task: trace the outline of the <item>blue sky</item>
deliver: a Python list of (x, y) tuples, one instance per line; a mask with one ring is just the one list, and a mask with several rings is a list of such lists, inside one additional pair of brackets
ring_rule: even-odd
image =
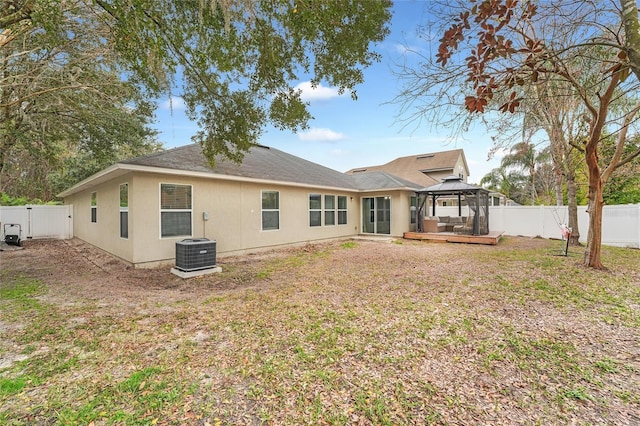
[[(373, 65), (365, 70), (365, 82), (356, 88), (358, 100), (354, 102), (347, 93), (340, 97), (335, 89), (323, 85), (312, 91), (308, 82), (300, 81), (299, 86), (303, 91), (303, 98), (310, 103), (310, 111), (314, 119), (310, 121), (308, 130), (297, 134), (269, 128), (259, 142), (342, 172), (352, 168), (383, 164), (398, 157), (460, 148), (464, 149), (470, 172), (469, 181), (477, 183), (484, 175), (499, 164), (499, 157), (487, 162), (487, 155), (491, 145), (491, 137), (479, 128), (464, 135), (457, 140), (451, 141), (451, 131), (445, 128), (437, 130), (429, 124), (406, 126), (398, 120), (399, 105), (389, 103), (400, 92), (400, 83), (393, 71), (397, 64), (411, 60), (412, 53), (407, 53), (406, 48), (426, 49), (425, 42), (417, 38), (417, 27), (426, 20), (425, 1), (396, 1), (393, 8), (394, 14), (390, 25), (391, 33), (376, 49), (383, 57), (382, 61)], [(180, 98), (173, 98), (171, 104), (168, 99), (160, 100), (155, 128), (160, 132), (159, 139), (167, 149), (191, 143), (191, 137), (198, 130), (196, 122), (188, 121)]]

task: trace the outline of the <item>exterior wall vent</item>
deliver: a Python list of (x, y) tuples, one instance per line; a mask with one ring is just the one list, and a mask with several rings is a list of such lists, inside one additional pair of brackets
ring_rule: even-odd
[(194, 239), (185, 239), (176, 243), (176, 269), (185, 272), (197, 271), (216, 267), (216, 241), (203, 238), (196, 238)]

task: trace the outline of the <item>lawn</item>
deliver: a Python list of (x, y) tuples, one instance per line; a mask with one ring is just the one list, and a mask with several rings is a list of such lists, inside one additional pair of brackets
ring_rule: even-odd
[(569, 256), (559, 256), (560, 241), (509, 237), (496, 246), (365, 240), (326, 243), (219, 260), (223, 273), (185, 281), (168, 273), (168, 268), (136, 271), (79, 241), (28, 242), (25, 250), (0, 254), (0, 424), (137, 424), (144, 425), (311, 424), (350, 425), (445, 424), (640, 424), (640, 250), (604, 247), (605, 272), (581, 267), (582, 248), (571, 248)]

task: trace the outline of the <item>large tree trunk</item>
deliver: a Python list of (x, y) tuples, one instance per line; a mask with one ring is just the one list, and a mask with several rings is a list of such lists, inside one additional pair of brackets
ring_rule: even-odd
[(567, 173), (566, 178), (568, 205), (568, 216), (569, 218), (568, 225), (572, 230), (569, 244), (579, 246), (580, 233), (578, 225), (577, 202), (577, 188), (575, 180), (575, 173)]
[(640, 24), (638, 14), (638, 6), (636, 0), (620, 0), (620, 4), (622, 13), (622, 23), (625, 30), (626, 45), (629, 64), (631, 69), (640, 81)]
[(558, 206), (563, 206), (564, 204), (562, 182), (563, 182), (562, 173), (557, 166), (554, 165), (555, 180), (554, 185), (556, 204)]
[(600, 177), (601, 173), (598, 161), (597, 148), (589, 149), (589, 143), (585, 152), (586, 163), (589, 171), (588, 209), (589, 217), (589, 228), (584, 258), (584, 265), (599, 269), (604, 269), (601, 259), (602, 216), (604, 203), (602, 187), (602, 183)]
[(529, 168), (530, 177), (531, 181), (531, 190), (530, 194), (531, 198), (531, 205), (534, 206), (535, 204), (537, 192), (536, 193), (535, 177), (536, 169), (535, 171), (535, 166)]
[[(621, 76), (621, 68), (612, 73), (607, 89), (599, 98), (599, 109), (591, 108), (594, 120), (591, 124), (589, 139), (585, 145), (584, 151), (588, 174), (588, 180), (589, 184), (588, 195), (589, 228), (585, 252), (584, 265), (599, 269), (604, 269), (601, 259), (602, 215), (604, 203), (602, 174), (599, 163), (598, 150), (603, 130), (607, 119), (607, 115), (612, 98)], [(624, 140), (628, 123), (635, 113), (625, 116), (625, 125), (618, 136), (620, 140)], [(614, 169), (608, 169), (609, 174)]]
[(604, 269), (601, 259), (602, 215), (604, 203), (601, 196), (599, 201), (596, 196), (595, 200), (589, 200), (589, 231), (587, 241), (587, 246), (585, 250), (584, 264), (587, 266), (599, 269)]

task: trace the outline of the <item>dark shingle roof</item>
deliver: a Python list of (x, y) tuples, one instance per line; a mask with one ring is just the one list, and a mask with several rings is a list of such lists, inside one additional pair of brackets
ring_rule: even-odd
[(214, 168), (212, 167), (204, 156), (200, 144), (191, 144), (158, 153), (119, 162), (123, 164), (127, 164), (224, 175), (266, 180), (351, 189), (358, 189), (351, 176), (289, 154), (274, 148), (259, 146), (253, 147), (246, 153), (241, 165), (221, 157), (216, 159)]
[(405, 188), (420, 189), (422, 186), (399, 177), (390, 174), (385, 172), (368, 172), (370, 173), (355, 174), (351, 176), (359, 190), (371, 190), (394, 189)]
[(445, 178), (441, 183), (420, 189), (418, 192), (423, 193), (447, 195), (448, 194), (469, 193), (484, 192), (488, 193), (489, 191), (481, 187), (463, 182), (459, 176), (452, 175)]
[(358, 191), (387, 190), (418, 190), (424, 186), (393, 174), (380, 171), (348, 175), (273, 148), (257, 145), (252, 148), (246, 153), (241, 165), (222, 157), (217, 158), (213, 168), (203, 154), (199, 144), (188, 145), (120, 162), (82, 181), (61, 193), (59, 197), (66, 197), (123, 174), (137, 166), (171, 170), (175, 173), (200, 173), (204, 175), (236, 177), (285, 184), (296, 184), (315, 187), (323, 187)]

